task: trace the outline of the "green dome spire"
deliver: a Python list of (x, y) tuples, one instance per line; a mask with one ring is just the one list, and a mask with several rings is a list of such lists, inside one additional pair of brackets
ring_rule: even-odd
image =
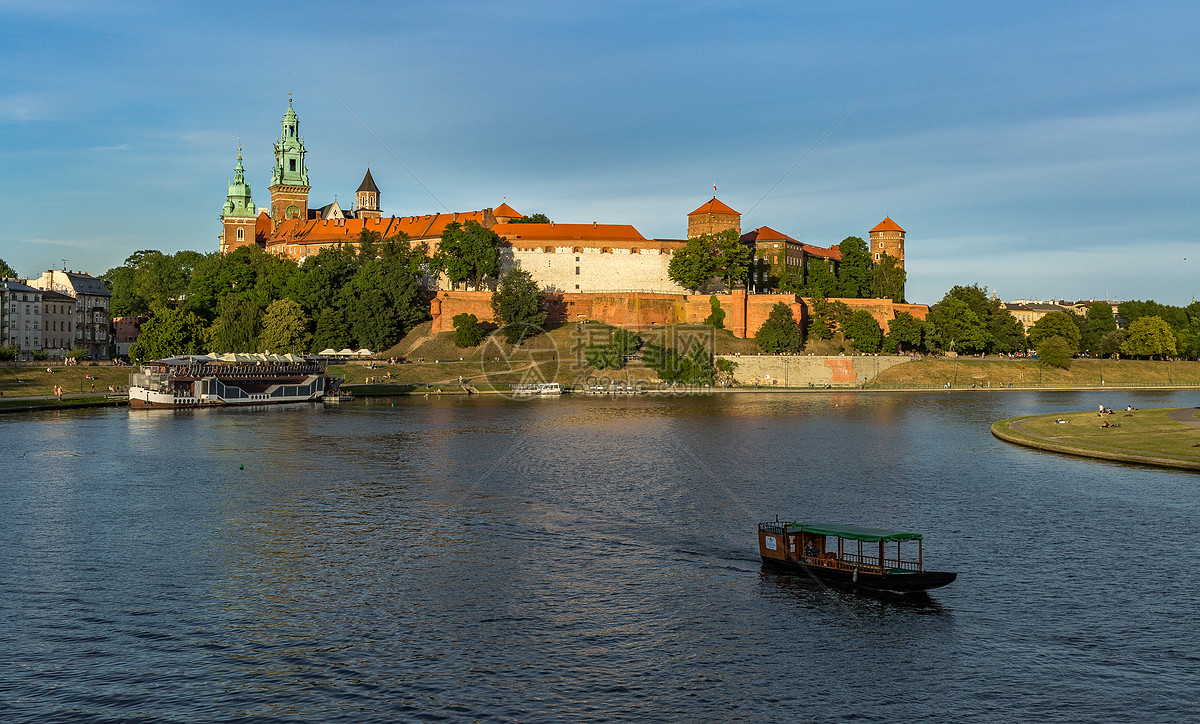
[(276, 165), (272, 173), (271, 186), (279, 185), (309, 187), (308, 178), (304, 158), (306, 151), (299, 130), (298, 115), (293, 111), (291, 98), (289, 93), (289, 106), (283, 115), (281, 125), (281, 135), (275, 144)]
[(222, 211), (222, 217), (256, 217), (257, 209), (251, 199), (251, 190), (249, 185), (246, 181), (240, 146), (239, 145), (237, 162), (235, 169), (234, 180), (229, 184), (227, 198)]

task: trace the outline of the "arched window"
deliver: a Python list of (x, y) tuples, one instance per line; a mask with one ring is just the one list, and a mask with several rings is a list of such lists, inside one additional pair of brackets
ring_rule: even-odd
[(244, 241), (244, 229), (239, 227), (236, 235), (238, 241)]
[(638, 248), (631, 248), (629, 253), (632, 254), (638, 254), (640, 253)]

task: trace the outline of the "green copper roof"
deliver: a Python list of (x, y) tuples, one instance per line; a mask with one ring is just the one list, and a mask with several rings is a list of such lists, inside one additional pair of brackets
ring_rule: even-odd
[(289, 97), (289, 106), (283, 115), (281, 123), (281, 135), (274, 145), (276, 161), (272, 174), (271, 185), (304, 186), (309, 187), (305, 157), (306, 151), (300, 134), (298, 117), (292, 108)]
[(245, 173), (241, 153), (239, 148), (234, 180), (229, 184), (227, 198), (222, 210), (222, 217), (255, 217), (257, 213), (256, 208), (251, 199), (251, 189), (245, 178)]
[(885, 541), (916, 540), (923, 540), (922, 535), (918, 533), (906, 532), (857, 526), (804, 522), (787, 524), (788, 532), (806, 532), (821, 535), (831, 535), (848, 539), (872, 542)]

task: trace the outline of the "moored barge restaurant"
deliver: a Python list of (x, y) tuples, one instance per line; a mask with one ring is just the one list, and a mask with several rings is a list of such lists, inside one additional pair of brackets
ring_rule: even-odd
[(151, 361), (142, 365), (139, 372), (130, 375), (129, 405), (136, 408), (167, 408), (230, 405), (256, 405), (319, 401), (329, 394), (337, 394), (338, 380), (327, 376), (325, 362), (295, 355), (229, 354), (219, 355), (186, 355)]

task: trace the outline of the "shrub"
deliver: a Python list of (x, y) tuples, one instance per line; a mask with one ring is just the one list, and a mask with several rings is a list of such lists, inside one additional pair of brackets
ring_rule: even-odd
[(718, 329), (724, 329), (723, 322), (727, 313), (722, 309), (717, 295), (711, 295), (709, 300), (710, 304), (711, 314), (704, 320), (704, 324), (712, 326)]
[(452, 321), (455, 330), (454, 343), (459, 348), (473, 347), (479, 345), (484, 336), (484, 332), (479, 326), (478, 319), (475, 314), (463, 313), (453, 316)]

